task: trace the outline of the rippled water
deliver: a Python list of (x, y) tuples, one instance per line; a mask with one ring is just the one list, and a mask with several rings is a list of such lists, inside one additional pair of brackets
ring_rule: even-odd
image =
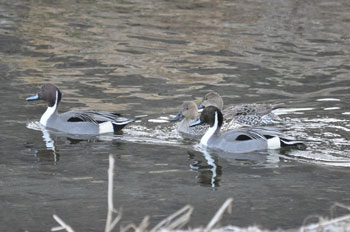
[[(124, 208), (123, 225), (132, 222), (139, 223), (145, 215), (151, 215), (152, 225), (161, 220), (186, 204), (191, 204), (196, 208), (189, 226), (205, 225), (227, 197), (234, 197), (233, 214), (224, 216), (223, 223), (244, 226), (256, 224), (269, 229), (298, 227), (308, 215), (330, 216), (330, 207), (335, 201), (350, 205), (349, 182), (350, 146), (349, 142), (350, 120), (349, 94), (350, 46), (350, 3), (343, 1), (265, 1), (260, 0), (242, 1), (13, 1), (0, 2), (0, 73), (2, 82), (0, 86), (1, 107), (0, 144), (0, 208), (0, 231), (46, 231), (55, 225), (51, 214), (58, 214), (77, 231), (98, 231), (104, 227), (107, 208), (107, 178), (108, 154), (116, 156), (115, 204)], [(243, 103), (285, 103), (285, 108), (274, 111), (282, 118), (289, 129), (288, 133), (302, 139), (315, 140), (304, 149), (273, 151), (236, 155), (210, 153), (199, 150), (195, 142), (182, 140), (175, 132), (175, 125), (164, 120), (176, 114), (183, 100), (200, 100), (210, 89), (218, 92), (224, 97), (225, 105)], [(124, 135), (107, 135), (91, 138), (74, 137), (41, 129), (37, 123), (45, 108), (44, 103), (27, 103), (24, 99), (37, 91), (40, 85), (48, 82), (56, 84), (64, 94), (60, 112), (73, 108), (114, 111), (129, 115), (147, 114), (151, 116), (124, 129)]]

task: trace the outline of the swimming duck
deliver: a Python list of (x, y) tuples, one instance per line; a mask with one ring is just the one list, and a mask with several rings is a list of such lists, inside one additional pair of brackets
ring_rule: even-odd
[(201, 103), (198, 108), (201, 109), (208, 106), (215, 106), (222, 111), (225, 121), (230, 122), (226, 125), (224, 127), (228, 126), (228, 129), (232, 129), (232, 124), (241, 123), (241, 124), (250, 126), (275, 124), (281, 122), (281, 120), (278, 116), (271, 112), (273, 110), (277, 108), (281, 107), (281, 104), (245, 104), (233, 106), (230, 106), (224, 109), (224, 105), (222, 97), (216, 92), (208, 92), (204, 97)]
[(186, 101), (181, 105), (180, 110), (177, 115), (173, 118), (172, 117), (171, 121), (177, 121), (181, 120), (177, 125), (177, 130), (182, 137), (193, 139), (198, 139), (198, 141), (205, 132), (207, 128), (204, 126), (192, 127), (188, 126), (193, 122), (197, 120), (199, 114), (197, 104), (192, 101)]
[(70, 134), (85, 135), (96, 135), (100, 134), (120, 131), (125, 126), (139, 118), (129, 119), (123, 118), (114, 113), (93, 111), (82, 111), (76, 110), (70, 111), (60, 114), (58, 112), (58, 106), (62, 98), (61, 92), (54, 84), (44, 84), (36, 95), (26, 98), (27, 101), (43, 100), (48, 103), (48, 108), (42, 116), (39, 123), (46, 127)]
[(200, 141), (201, 146), (212, 149), (230, 153), (244, 153), (261, 150), (272, 149), (278, 149), (285, 146), (303, 144), (303, 141), (286, 138), (280, 130), (276, 128), (242, 128), (222, 133), (219, 132), (223, 122), (223, 115), (219, 109), (213, 106), (207, 106), (202, 112), (199, 120), (191, 123), (190, 126), (191, 127), (203, 124), (209, 124), (209, 128), (203, 136)]

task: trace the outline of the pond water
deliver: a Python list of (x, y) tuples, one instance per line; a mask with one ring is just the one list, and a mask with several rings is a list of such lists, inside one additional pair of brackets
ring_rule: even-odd
[[(350, 76), (350, 3), (345, 0), (298, 1), (294, 0), (205, 1), (142, 1), (138, 0), (108, 1), (4, 1), (0, 2), (0, 118), (2, 122), (0, 126), (0, 231), (47, 231), (56, 224), (51, 214), (57, 214), (77, 231), (103, 231), (107, 209), (107, 179), (108, 157), (111, 153), (116, 158), (115, 205), (124, 209), (121, 225), (140, 223), (144, 216), (151, 215), (152, 226), (186, 204), (192, 204), (195, 208), (189, 227), (204, 226), (227, 198), (234, 197), (233, 212), (223, 218), (222, 225), (230, 224), (240, 226), (258, 225), (267, 229), (287, 229), (299, 227), (308, 215), (331, 216), (330, 208), (336, 201), (350, 206), (350, 146), (349, 142), (350, 120)], [(244, 103), (284, 103), (286, 107), (275, 111), (285, 122), (290, 134), (302, 139), (315, 140), (304, 149), (278, 150), (235, 155), (210, 153), (199, 150), (196, 142), (184, 140), (176, 134), (175, 125), (163, 120), (176, 114), (183, 100), (199, 101), (210, 90), (220, 92), (226, 105)], [(63, 93), (60, 112), (75, 108), (119, 112), (129, 116), (147, 114), (148, 118), (127, 127), (122, 135), (106, 135), (90, 138), (79, 138), (40, 129), (37, 123), (46, 107), (43, 102), (26, 102), (25, 98), (33, 95), (43, 83), (55, 83)]]

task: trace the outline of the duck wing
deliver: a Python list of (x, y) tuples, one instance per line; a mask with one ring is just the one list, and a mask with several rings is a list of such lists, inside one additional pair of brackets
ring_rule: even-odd
[(237, 130), (230, 131), (223, 134), (222, 135), (222, 136), (226, 141), (231, 143), (232, 142), (242, 141), (253, 140), (266, 140), (266, 138), (261, 134), (256, 131), (249, 129), (235, 129)]
[(108, 121), (112, 122), (114, 129), (115, 133), (119, 131), (128, 124), (142, 118), (147, 117), (147, 115), (140, 115), (130, 119), (122, 117), (117, 113), (105, 112), (88, 110), (88, 111), (75, 110), (60, 114), (60, 117), (64, 120), (68, 122), (88, 122), (96, 124), (99, 124)]
[(86, 112), (82, 111), (70, 111), (60, 114), (60, 118), (65, 121), (70, 122), (92, 122), (90, 123), (98, 124), (98, 121), (90, 114)]
[(66, 121), (73, 122), (82, 122), (80, 121), (88, 122), (99, 123), (108, 121), (115, 122), (127, 121), (128, 119), (121, 117), (120, 118), (120, 114), (107, 112), (103, 112), (88, 110), (89, 111), (77, 110), (72, 110), (74, 111), (70, 111), (60, 114), (60, 117)]
[(269, 127), (253, 127), (249, 129), (266, 137), (278, 136), (279, 137), (285, 137), (285, 134), (282, 132), (286, 130), (285, 128)]
[(103, 111), (97, 111), (89, 110), (87, 111), (82, 111), (87, 114), (88, 114), (92, 117), (97, 121), (100, 122), (110, 121), (114, 122), (123, 121), (129, 120), (120, 116), (122, 115), (118, 113), (105, 112)]

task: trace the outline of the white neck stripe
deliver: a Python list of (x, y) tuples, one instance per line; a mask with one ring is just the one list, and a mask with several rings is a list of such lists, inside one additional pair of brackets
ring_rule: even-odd
[(218, 127), (218, 115), (216, 111), (215, 112), (215, 121), (213, 126), (209, 128), (202, 138), (201, 137), (201, 141), (200, 144), (205, 146), (209, 145), (208, 144), (209, 139), (213, 136), (216, 131)]
[(55, 112), (57, 108), (58, 98), (58, 92), (56, 89), (56, 94), (55, 105), (51, 107), (48, 107), (44, 114), (42, 116), (40, 120), (40, 123), (45, 126), (47, 125), (47, 122), (49, 119)]

